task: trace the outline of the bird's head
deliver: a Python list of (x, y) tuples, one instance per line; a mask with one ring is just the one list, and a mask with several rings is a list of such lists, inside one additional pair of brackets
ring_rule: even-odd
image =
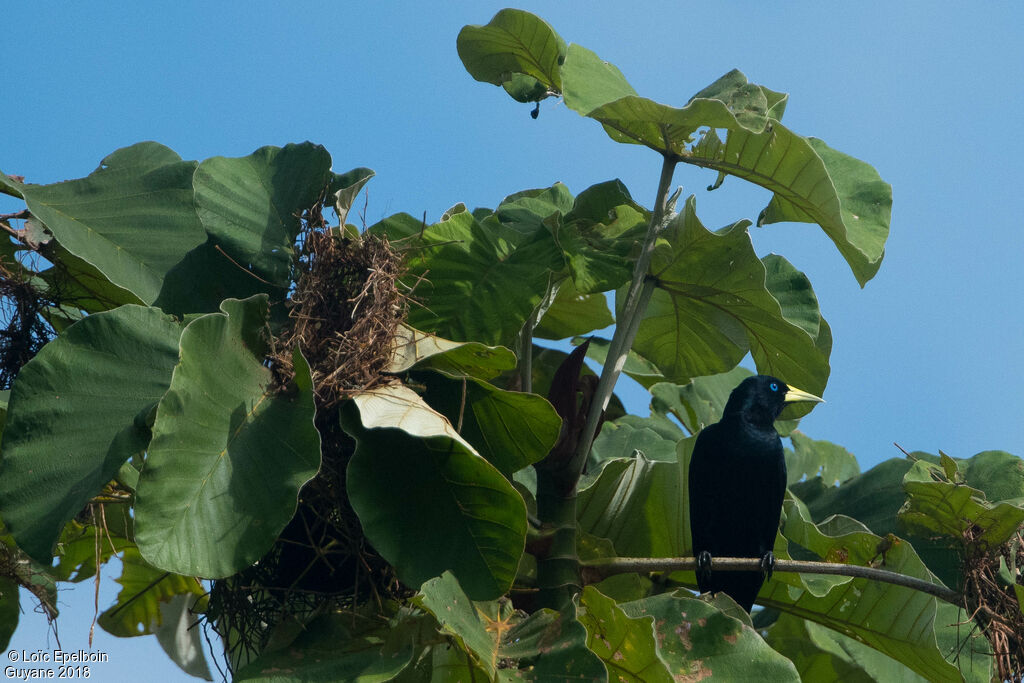
[(789, 386), (783, 381), (769, 375), (756, 375), (743, 380), (731, 393), (724, 410), (724, 416), (736, 415), (740, 416), (758, 427), (769, 428), (779, 416), (786, 404), (803, 401), (816, 402), (824, 402), (821, 398), (809, 393)]

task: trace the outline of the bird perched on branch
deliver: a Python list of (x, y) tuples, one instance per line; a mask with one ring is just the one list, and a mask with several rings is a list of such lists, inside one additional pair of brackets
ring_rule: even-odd
[[(689, 468), (689, 506), (694, 555), (697, 559), (697, 581), (701, 593), (724, 591), (749, 613), (763, 583), (771, 574), (775, 561), (772, 551), (779, 523), (787, 482), (787, 474), (782, 443), (773, 424), (787, 403), (803, 401), (822, 402), (821, 398), (789, 386), (775, 377), (760, 375), (744, 379), (731, 393), (720, 421), (705, 428), (698, 435)], [(762, 559), (760, 572), (710, 571), (711, 557), (753, 557)]]

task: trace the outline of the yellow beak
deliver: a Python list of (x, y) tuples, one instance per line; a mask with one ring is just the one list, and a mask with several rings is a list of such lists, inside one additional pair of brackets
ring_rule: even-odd
[(784, 397), (784, 402), (788, 403), (805, 401), (812, 402), (824, 402), (824, 400), (817, 396), (796, 388), (790, 387)]

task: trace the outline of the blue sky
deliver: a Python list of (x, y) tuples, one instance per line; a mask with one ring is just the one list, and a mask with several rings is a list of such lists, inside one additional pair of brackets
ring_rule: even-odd
[[(816, 226), (784, 224), (751, 230), (758, 253), (780, 252), (809, 275), (835, 337), (827, 399), (801, 426), (810, 436), (840, 443), (855, 453), (863, 469), (899, 453), (892, 444), (964, 457), (989, 448), (1024, 455), (1024, 362), (1022, 191), (1024, 138), (1018, 117), (1024, 109), (1024, 10), (1010, 1), (965, 7), (954, 3), (684, 3), (522, 2), (515, 6), (541, 14), (567, 41), (582, 44), (618, 66), (641, 95), (675, 105), (734, 67), (755, 82), (790, 94), (786, 126), (872, 164), (894, 190), (892, 231), (879, 275), (862, 291), (835, 248)], [(403, 210), (435, 221), (453, 203), (493, 207), (508, 193), (562, 181), (574, 192), (618, 176), (640, 202), (651, 205), (660, 167), (658, 156), (644, 148), (615, 144), (596, 125), (549, 99), (535, 122), (497, 87), (475, 82), (465, 73), (454, 48), (461, 25), (486, 23), (502, 3), (181, 2), (158, 6), (148, 3), (19, 3), (5, 9), (6, 38), (1, 83), (0, 168), (39, 183), (84, 176), (109, 152), (142, 140), (158, 140), (189, 159), (245, 155), (263, 145), (312, 140), (331, 151), (336, 171), (367, 165), (378, 173), (369, 186), (366, 222)], [(680, 167), (674, 183), (697, 195), (697, 211), (709, 228), (757, 215), (769, 196), (734, 179), (708, 194), (713, 173)], [(97, 647), (112, 654), (96, 673), (102, 681), (145, 676), (182, 679), (150, 637), (126, 644), (97, 629)], [(92, 610), (91, 583), (62, 595), (61, 641), (66, 650), (85, 646)], [(27, 649), (49, 647), (42, 617), (28, 612), (11, 646)], [(101, 610), (110, 604), (118, 586), (109, 581), (99, 600)], [(630, 391), (626, 397), (636, 412), (646, 411), (646, 398)], [(2, 200), (0, 212), (14, 210), (18, 203)]]

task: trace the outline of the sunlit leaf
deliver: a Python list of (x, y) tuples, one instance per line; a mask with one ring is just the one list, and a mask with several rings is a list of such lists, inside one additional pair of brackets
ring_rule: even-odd
[(546, 89), (561, 91), (561, 77), (559, 67), (565, 57), (566, 46), (564, 42), (546, 22), (531, 13), (514, 9), (503, 9), (496, 14), (487, 25), (464, 26), (460, 32), (457, 41), (458, 53), (466, 69), (474, 79), (498, 85), (507, 84), (516, 73), (536, 80)]
[(523, 500), (508, 481), (457, 434), (448, 420), (428, 407), (415, 393), (403, 387), (388, 387), (357, 395), (353, 408), (345, 412), (344, 428), (357, 439), (357, 448), (347, 468), (346, 484), (350, 501), (372, 546), (394, 566), (401, 580), (416, 586), (451, 569), (467, 593), (475, 599), (493, 599), (504, 593), (512, 584), (525, 543), (526, 511)]
[(695, 201), (691, 195), (682, 213), (671, 222), (663, 235), (669, 246), (655, 252), (650, 271), (657, 283), (632, 348), (656, 365), (669, 380), (682, 384), (694, 377), (719, 373), (731, 369), (750, 351), (759, 372), (776, 376), (790, 384), (819, 395), (829, 375), (828, 354), (819, 349), (807, 331), (791, 322), (793, 303), (788, 304), (789, 317), (784, 316), (780, 304), (766, 289), (766, 273), (764, 265), (754, 252), (743, 221), (718, 232), (707, 231), (695, 215)]
[(103, 273), (112, 283), (131, 292), (145, 303), (152, 303), (160, 292), (167, 273), (191, 250), (207, 239), (195, 210), (192, 183), (196, 163), (182, 161), (173, 151), (154, 142), (143, 142), (114, 152), (102, 161), (99, 168), (87, 177), (50, 185), (23, 185), (25, 201), (33, 215), (43, 222), (62, 246)]
[(300, 228), (300, 213), (314, 204), (329, 184), (331, 159), (324, 147), (307, 143), (286, 145), (282, 148), (269, 146), (258, 149), (248, 156), (237, 158), (215, 157), (203, 161), (196, 170), (194, 182), (196, 206), (204, 227), (239, 265), (276, 284), (287, 284), (293, 256), (293, 243)]

